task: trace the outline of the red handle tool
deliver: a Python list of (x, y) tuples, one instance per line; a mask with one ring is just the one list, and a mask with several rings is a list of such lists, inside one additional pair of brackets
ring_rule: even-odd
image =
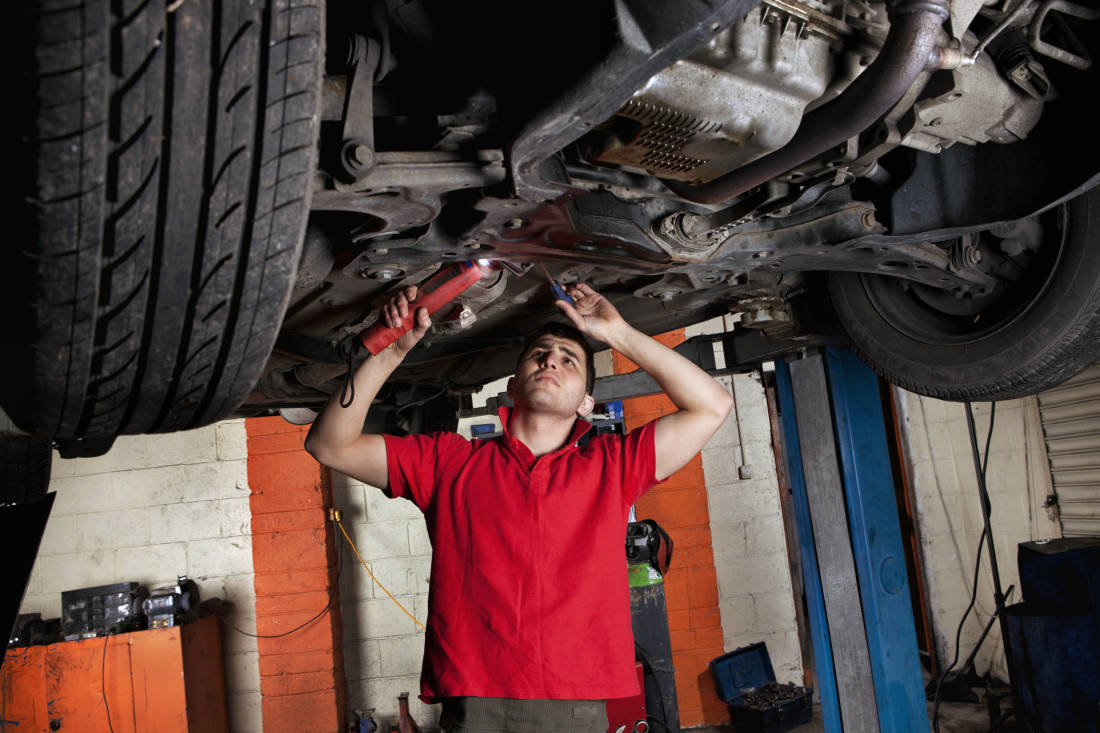
[(446, 305), (485, 275), (481, 267), (471, 262), (465, 262), (443, 268), (419, 286), (416, 300), (410, 304), (409, 313), (397, 327), (387, 327), (382, 317), (372, 325), (360, 333), (360, 338), (364, 346), (372, 355), (376, 355), (413, 328), (416, 312), (422, 307), (427, 308), (429, 313), (434, 313)]

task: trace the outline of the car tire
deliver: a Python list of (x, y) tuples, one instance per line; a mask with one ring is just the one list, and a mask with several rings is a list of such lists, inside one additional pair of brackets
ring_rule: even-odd
[(52, 448), (49, 439), (33, 436), (0, 436), (0, 505), (23, 504), (39, 499), (46, 494), (50, 482), (52, 459)]
[(273, 346), (293, 284), (308, 213), (316, 153), (323, 54), (323, 2), (306, 0), (149, 2), (145, 0), (40, 0), (18, 6), (25, 32), (16, 34), (31, 73), (23, 76), (21, 134), (25, 187), (16, 255), (6, 268), (10, 350), (0, 398), (15, 423), (31, 434), (63, 438), (171, 431), (201, 426), (230, 415), (253, 387)]
[(912, 392), (948, 400), (998, 400), (1027, 396), (1059, 384), (1100, 358), (1100, 187), (1040, 215), (1042, 245), (1012, 287), (984, 308), (977, 300), (970, 313), (961, 316), (940, 310), (914, 294), (920, 291), (897, 278), (856, 273), (833, 273), (829, 279), (830, 296), (839, 320), (849, 335), (852, 348), (887, 380)]

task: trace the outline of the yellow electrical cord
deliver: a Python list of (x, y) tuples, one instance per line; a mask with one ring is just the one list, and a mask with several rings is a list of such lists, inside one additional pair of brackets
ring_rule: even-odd
[(426, 627), (407, 610), (373, 574), (361, 556), (354, 543), (344, 528), (340, 519), (336, 517), (335, 521), (348, 543), (368, 574), (372, 579), (401, 610), (421, 628), (426, 630)]

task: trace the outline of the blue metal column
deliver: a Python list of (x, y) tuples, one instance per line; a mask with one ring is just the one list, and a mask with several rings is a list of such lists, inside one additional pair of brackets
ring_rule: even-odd
[(881, 730), (896, 733), (926, 733), (929, 727), (897, 509), (877, 376), (848, 350), (827, 349), (825, 358), (852, 541)]
[(803, 584), (806, 595), (809, 615), (809, 624), (815, 661), (816, 683), (826, 733), (843, 733), (831, 644), (811, 520), (809, 504), (802, 467), (800, 444), (797, 429), (793, 393), (789, 369), (785, 362), (776, 362), (776, 383), (784, 450), (791, 485), (803, 576)]

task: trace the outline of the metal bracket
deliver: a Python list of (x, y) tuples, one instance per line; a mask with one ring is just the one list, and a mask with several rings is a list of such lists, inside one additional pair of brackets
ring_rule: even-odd
[(375, 154), (373, 130), (373, 85), (381, 54), (380, 45), (362, 36), (356, 35), (350, 39), (349, 50), (350, 71), (342, 127), (342, 144), (340, 160), (345, 171), (354, 178), (361, 178), (371, 171), (375, 163)]
[(1075, 68), (1083, 70), (1088, 69), (1092, 62), (1083, 44), (1076, 38), (1062, 18), (1054, 16), (1055, 21), (1065, 40), (1074, 49), (1075, 53), (1041, 40), (1040, 36), (1045, 19), (1049, 13), (1056, 12), (1089, 21), (1100, 18), (1100, 10), (1087, 8), (1064, 0), (1048, 0), (1042, 4), (1032, 20), (1029, 29), (1029, 44), (1033, 50)]

